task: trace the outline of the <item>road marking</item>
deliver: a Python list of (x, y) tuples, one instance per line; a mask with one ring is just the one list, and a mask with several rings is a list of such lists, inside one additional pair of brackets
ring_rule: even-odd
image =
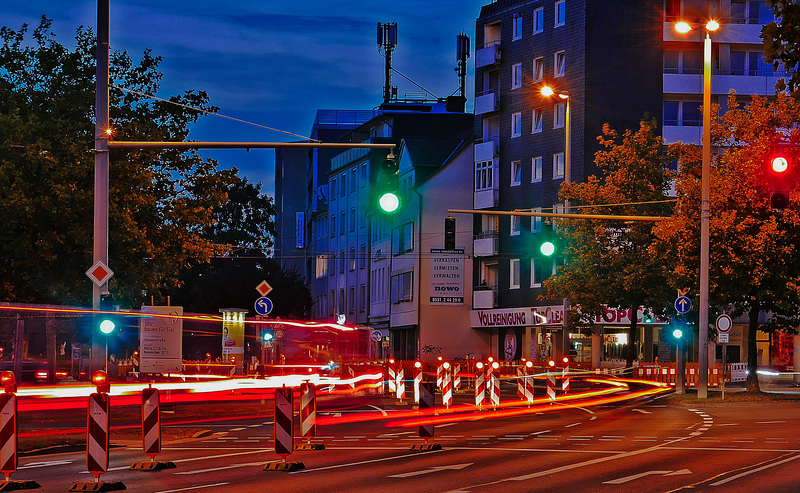
[(459, 464), (447, 466), (435, 466), (428, 469), (393, 475), (387, 477), (394, 478), (404, 478), (411, 477), (437, 472), (444, 470), (460, 470), (466, 468), (474, 463), (465, 463), (463, 464)]
[[(178, 463), (191, 462), (230, 457), (241, 455), (263, 453), (265, 449), (261, 448), (257, 448), (253, 450), (234, 452), (236, 453), (221, 454), (209, 456), (204, 456), (182, 459), (176, 459), (171, 462)], [(130, 470), (130, 466), (120, 466), (122, 467), (108, 468), (107, 471)], [(192, 450), (196, 452), (197, 448), (188, 447), (184, 448), (176, 447), (170, 449), (175, 450)], [(89, 474), (89, 471), (81, 471), (81, 474)], [(221, 450), (231, 450), (226, 448)], [(241, 450), (238, 446), (236, 449)]]
[(237, 431), (241, 431), (246, 430), (246, 427), (240, 427), (238, 428), (233, 428), (228, 431), (232, 431), (231, 432)]
[(652, 412), (641, 409), (635, 408), (631, 409), (632, 412), (638, 412), (644, 414), (652, 414)]
[(24, 469), (44, 467), (62, 465), (71, 464), (73, 461), (63, 460), (54, 460), (52, 461), (48, 461), (32, 462), (27, 464), (23, 466), (18, 467), (18, 469)]
[(604, 482), (601, 484), (621, 484), (638, 479), (651, 475), (660, 475), (664, 476), (669, 474), (673, 471), (649, 471), (641, 473), (632, 475), (617, 479)]
[(583, 424), (579, 422), (578, 423), (574, 423), (569, 425), (565, 425), (564, 428), (569, 428)]
[(690, 470), (686, 469), (682, 469), (665, 475), (666, 476), (672, 476), (683, 475), (692, 474)]
[(731, 477), (711, 484), (711, 486), (718, 486), (751, 474), (776, 466), (798, 459), (800, 456), (799, 454), (798, 456), (790, 457), (786, 459), (770, 464), (748, 471), (739, 474)]
[[(242, 467), (250, 467), (257, 466), (265, 464), (264, 460), (263, 461), (255, 462), (234, 464), (212, 468), (202, 469), (190, 471), (184, 471), (173, 473), (179, 475), (189, 475), (213, 472), (232, 469)], [(266, 461), (269, 462), (279, 462), (277, 461)]]
[(199, 489), (204, 488), (208, 488), (226, 485), (231, 483), (223, 482), (224, 483), (219, 483), (204, 485), (200, 485), (189, 487), (176, 489), (166, 490), (162, 490), (154, 493), (169, 493)]
[(457, 422), (453, 422), (451, 423), (437, 424), (436, 427), (439, 428), (450, 426), (452, 426), (458, 424)]
[(386, 411), (383, 409), (377, 406), (369, 404), (368, 407), (371, 407), (381, 412), (382, 416), (386, 416), (388, 415)]
[(779, 421), (766, 421), (754, 422), (757, 424), (779, 424), (787, 422), (782, 420), (781, 420)]
[[(406, 460), (412, 457), (416, 457), (429, 454), (442, 452), (441, 450), (437, 451), (434, 450), (430, 451), (417, 452), (413, 454), (406, 454), (395, 456), (369, 460), (359, 462), (339, 464), (311, 469), (305, 469), (298, 471), (289, 472), (288, 474), (307, 474), (312, 472), (360, 465), (401, 459)], [(343, 448), (341, 449), (356, 450), (375, 450), (375, 448)]]
[(737, 426), (740, 424), (738, 423), (725, 423), (721, 424), (717, 424), (715, 425), (719, 427), (724, 426)]

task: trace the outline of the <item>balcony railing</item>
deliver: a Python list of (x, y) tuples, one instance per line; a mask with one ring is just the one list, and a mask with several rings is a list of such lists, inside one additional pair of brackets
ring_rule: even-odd
[(499, 63), (501, 56), (501, 46), (499, 40), (494, 40), (487, 43), (476, 50), (475, 58), (476, 68), (479, 68)]
[(473, 253), (475, 257), (496, 256), (499, 252), (499, 231), (489, 230), (474, 235), (473, 242)]
[(481, 285), (473, 287), (473, 309), (479, 309), (494, 308), (498, 306), (498, 286), (489, 286)]
[(479, 115), (496, 111), (500, 109), (500, 93), (496, 90), (488, 90), (476, 95), (475, 100), (475, 114)]

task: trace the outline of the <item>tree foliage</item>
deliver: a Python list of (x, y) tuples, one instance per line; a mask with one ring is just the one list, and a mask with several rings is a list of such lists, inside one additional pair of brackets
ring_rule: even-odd
[(273, 199), (261, 193), (261, 183), (254, 184), (245, 179), (237, 181), (227, 189), (227, 202), (212, 212), (214, 222), (204, 230), (203, 237), (218, 244), (226, 245), (233, 249), (258, 249), (267, 254), (271, 249), (275, 232), (274, 218), (276, 211)]
[[(664, 306), (667, 272), (662, 258), (649, 255), (649, 249), (654, 239), (654, 223), (599, 220), (568, 220), (559, 231), (565, 240), (567, 263), (545, 283), (549, 296), (569, 298), (572, 306), (579, 305), (587, 324), (591, 317), (604, 313), (603, 304), (632, 310), (629, 340), (628, 367), (632, 365), (636, 326), (636, 313), (640, 306)], [(662, 152), (663, 141), (656, 133), (655, 121), (642, 121), (637, 132), (625, 131), (622, 136), (606, 125), (598, 140), (606, 148), (595, 155), (595, 162), (603, 173), (602, 177), (590, 176), (586, 183), (569, 183), (562, 186), (561, 197), (570, 201), (570, 206), (580, 206), (580, 212), (585, 214), (664, 216), (669, 215), (672, 208), (667, 196), (672, 176), (667, 157)]]
[[(799, 143), (800, 135), (796, 123), (800, 118), (800, 105), (784, 94), (778, 94), (771, 103), (763, 97), (754, 97), (746, 106), (740, 106), (733, 93), (728, 100), (728, 111), (722, 116), (717, 116), (719, 107), (712, 107), (712, 141), (720, 150), (713, 161), (711, 169), (709, 301), (712, 315), (725, 311), (734, 316), (745, 314), (749, 316), (748, 362), (749, 366), (748, 390), (758, 390), (757, 371), (756, 330), (772, 331), (778, 329), (793, 330), (799, 321), (800, 295), (797, 285), (800, 274), (798, 243), (800, 239), (800, 209), (795, 198), (789, 208), (781, 213), (771, 210), (770, 191), (765, 170), (770, 154), (775, 152), (779, 141)], [(673, 285), (690, 287), (695, 294), (699, 283), (700, 168), (698, 160), (699, 150), (684, 155), (691, 157), (682, 161), (677, 183), (678, 205), (675, 216), (657, 227), (658, 240), (652, 247), (656, 256), (674, 260), (670, 281)], [(793, 150), (789, 150), (795, 163), (800, 156)], [(766, 315), (765, 323), (759, 323), (759, 312)]]
[[(0, 28), (0, 193), (0, 224), (4, 225), (0, 247), (0, 300), (62, 304), (88, 304), (92, 288), (84, 273), (92, 262), (94, 157), (94, 115), (95, 37), (89, 28), (77, 29), (75, 49), (69, 49), (55, 40), (50, 20), (45, 17), (30, 34), (26, 24), (18, 30)], [(236, 177), (236, 169), (219, 170), (215, 161), (201, 158), (197, 153), (172, 150), (112, 151), (110, 158), (109, 265), (115, 273), (108, 287), (124, 307), (140, 304), (145, 290), (157, 299), (180, 283), (180, 274), (192, 260), (205, 260), (221, 250), (204, 234), (215, 229), (215, 213), (226, 203), (228, 190), (252, 191)], [(156, 94), (162, 74), (158, 70), (161, 59), (146, 50), (138, 61), (125, 52), (115, 51), (110, 56), (110, 121), (117, 140), (184, 141), (188, 135), (188, 125), (196, 121), (200, 113), (174, 103), (215, 111), (205, 92), (191, 90), (169, 98), (170, 103), (150, 99), (140, 94)]]
[(772, 63), (776, 70), (782, 65), (790, 80), (780, 79), (775, 89), (781, 93), (788, 88), (795, 99), (800, 99), (800, 74), (798, 70), (800, 62), (800, 22), (800, 5), (794, 0), (767, 0), (767, 4), (771, 7), (777, 20), (763, 26), (760, 35), (763, 41), (765, 62)]

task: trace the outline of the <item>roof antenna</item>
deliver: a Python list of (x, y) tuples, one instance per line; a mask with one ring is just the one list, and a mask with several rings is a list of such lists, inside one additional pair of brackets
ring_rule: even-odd
[(385, 61), (385, 84), (383, 89), (384, 99), (384, 103), (388, 103), (391, 100), (393, 92), (396, 96), (396, 88), (391, 86), (392, 60), (392, 53), (397, 43), (397, 22), (383, 24), (378, 21), (377, 28), (377, 43), (379, 46), (379, 51), (383, 50)]

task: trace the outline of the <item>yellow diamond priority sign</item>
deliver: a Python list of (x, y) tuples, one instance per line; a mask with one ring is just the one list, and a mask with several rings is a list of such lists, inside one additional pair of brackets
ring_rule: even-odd
[(256, 288), (256, 289), (262, 297), (266, 297), (272, 290), (273, 289), (270, 285), (266, 280), (263, 280)]
[(86, 275), (99, 287), (102, 287), (114, 274), (112, 270), (101, 261), (99, 259), (90, 269), (86, 271)]

